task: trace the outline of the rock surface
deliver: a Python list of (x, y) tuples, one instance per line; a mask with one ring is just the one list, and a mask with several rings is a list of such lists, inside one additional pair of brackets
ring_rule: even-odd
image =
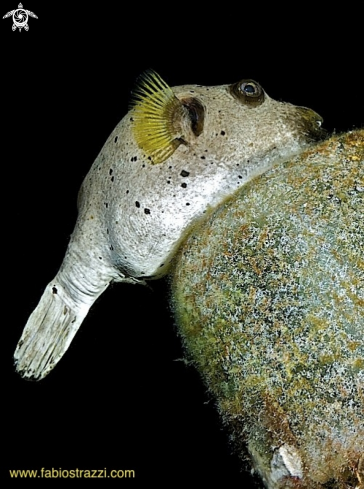
[(364, 488), (364, 129), (332, 137), (286, 163), (281, 164), (247, 184), (190, 234), (177, 257), (171, 278), (172, 298), (177, 324), (188, 358), (197, 368), (214, 398), (224, 423), (230, 431), (235, 448), (260, 477), (267, 488)]

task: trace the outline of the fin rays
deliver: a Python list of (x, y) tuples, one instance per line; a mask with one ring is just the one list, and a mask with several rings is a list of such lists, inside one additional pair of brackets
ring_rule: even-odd
[(25, 378), (39, 380), (46, 376), (58, 362), (67, 349), (88, 311), (88, 308), (79, 308), (69, 299), (58, 284), (58, 295), (52, 294), (53, 281), (46, 288), (37, 307), (30, 316), (17, 346), (14, 356), (17, 371)]
[(183, 139), (183, 135), (181, 130), (182, 124), (182, 119), (186, 116), (184, 107), (172, 90), (156, 72), (149, 70), (140, 77), (133, 92), (132, 108), (133, 114), (133, 131), (136, 142), (151, 160), (153, 164), (161, 163), (174, 153), (175, 149), (180, 145)]

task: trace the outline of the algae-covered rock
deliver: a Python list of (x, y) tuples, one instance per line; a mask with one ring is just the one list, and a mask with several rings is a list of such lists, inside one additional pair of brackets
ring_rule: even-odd
[(177, 323), (188, 357), (197, 368), (215, 399), (224, 423), (230, 430), (235, 447), (244, 459), (249, 458), (252, 466), (268, 488), (298, 487), (303, 488), (364, 488), (364, 129), (333, 137), (288, 162), (280, 164), (251, 182), (210, 216), (206, 222), (191, 234), (179, 253), (171, 276), (173, 305)]

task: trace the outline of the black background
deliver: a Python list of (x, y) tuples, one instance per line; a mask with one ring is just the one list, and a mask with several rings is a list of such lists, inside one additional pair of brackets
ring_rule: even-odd
[[(341, 11), (327, 10), (321, 14), (308, 4), (296, 4), (293, 11), (269, 9), (258, 3), (205, 5), (198, 13), (194, 4), (124, 4), (116, 7), (110, 2), (69, 4), (28, 1), (22, 3), (39, 17), (29, 19), (29, 32), (11, 31), (12, 19), (1, 20), (2, 218), (3, 261), (1, 366), (3, 419), (2, 442), (6, 455), (1, 464), (2, 478), (9, 479), (8, 469), (62, 468), (67, 469), (135, 469), (136, 480), (107, 480), (109, 485), (148, 487), (154, 482), (163, 487), (173, 487), (183, 483), (250, 488), (254, 482), (241, 470), (237, 458), (231, 454), (226, 433), (222, 430), (217, 413), (197, 373), (179, 360), (183, 355), (168, 302), (167, 281), (153, 282), (151, 290), (141, 286), (114, 285), (97, 301), (62, 361), (46, 379), (38, 383), (24, 381), (13, 371), (12, 354), (28, 317), (37, 304), (43, 289), (59, 269), (76, 217), (76, 197), (79, 186), (107, 137), (127, 110), (130, 91), (137, 76), (147, 68), (154, 68), (171, 86), (188, 83), (212, 85), (231, 83), (245, 77), (259, 81), (272, 98), (311, 107), (324, 117), (326, 129), (339, 131), (363, 126), (363, 88), (362, 61), (363, 45), (359, 28), (359, 14), (344, 4)], [(2, 2), (0, 16), (17, 7), (15, 1)]]

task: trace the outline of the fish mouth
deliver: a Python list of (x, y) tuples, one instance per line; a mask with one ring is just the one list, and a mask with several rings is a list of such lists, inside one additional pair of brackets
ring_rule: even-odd
[(322, 117), (311, 109), (304, 107), (297, 107), (297, 111), (299, 112), (300, 123), (299, 124), (299, 129), (303, 138), (308, 142), (316, 142), (321, 141), (329, 137), (329, 133), (326, 129), (322, 127), (323, 121), (324, 121)]
[(323, 119), (321, 118), (320, 122), (318, 119), (317, 123), (317, 127), (310, 131), (308, 136), (310, 141), (314, 142), (318, 142), (326, 139), (330, 137), (331, 135), (328, 130), (326, 130), (323, 126), (322, 128)]

